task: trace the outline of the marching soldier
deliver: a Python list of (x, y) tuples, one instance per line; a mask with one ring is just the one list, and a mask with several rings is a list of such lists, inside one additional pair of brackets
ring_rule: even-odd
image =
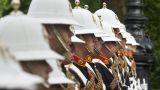
[[(123, 51), (125, 47), (125, 41), (122, 37), (120, 33), (119, 35), (120, 29), (122, 25), (119, 20), (116, 14), (112, 11), (106, 8), (107, 7), (105, 2), (104, 4), (103, 2), (103, 8), (95, 12), (95, 14), (99, 16), (102, 22), (104, 23), (104, 22), (110, 25), (112, 26), (110, 27), (114, 30), (109, 30), (112, 31), (116, 34), (112, 34), (112, 36), (116, 36), (117, 38), (121, 39), (121, 43), (120, 41), (113, 42), (115, 43), (106, 44), (108, 48), (109, 46), (111, 50), (112, 49), (111, 51), (114, 53), (115, 61), (116, 59), (115, 63), (119, 66), (116, 66), (117, 70), (116, 68), (116, 77), (118, 74), (119, 80), (119, 86), (121, 86), (121, 88), (126, 86), (125, 83), (124, 75), (124, 71), (128, 70), (127, 69), (126, 62), (123, 57)], [(108, 40), (112, 41), (114, 39), (112, 38), (108, 39)], [(107, 39), (105, 36), (103, 39)], [(112, 46), (113, 45), (115, 46)]]
[(110, 53), (108, 49), (104, 46), (103, 42), (109, 42), (118, 40), (114, 35), (114, 34), (111, 29), (111, 26), (108, 24), (106, 24), (102, 22), (101, 24), (103, 24), (100, 26), (103, 26), (104, 32), (102, 33), (95, 34), (96, 38), (97, 36), (96, 43), (95, 52), (96, 52), (94, 56), (95, 56), (95, 59), (93, 61), (100, 72), (101, 74), (106, 87), (106, 90), (111, 89), (117, 90), (116, 89), (116, 88), (119, 89), (116, 87), (117, 85), (118, 78), (117, 77), (113, 75), (113, 73), (111, 69), (112, 61), (109, 59), (113, 56), (112, 53)]

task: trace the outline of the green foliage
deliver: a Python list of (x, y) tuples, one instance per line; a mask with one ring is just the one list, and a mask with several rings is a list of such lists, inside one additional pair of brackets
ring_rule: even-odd
[[(12, 9), (10, 4), (11, 2), (11, 0), (0, 0), (0, 17), (7, 15), (11, 12)], [(31, 0), (21, 0), (21, 5), (20, 10), (24, 12), (25, 13), (27, 13), (29, 5), (30, 5)]]
[(28, 11), (29, 6), (31, 2), (31, 0), (21, 0), (22, 4), (21, 5), (21, 10), (25, 13), (29, 12)]
[(144, 8), (145, 14), (145, 15), (148, 19), (147, 23), (146, 24), (146, 29), (145, 29), (148, 35), (149, 33), (150, 37), (151, 38), (154, 45), (154, 51), (153, 55), (154, 55), (152, 70), (151, 78), (152, 82), (152, 88), (156, 89), (160, 88), (160, 84), (159, 86), (160, 80), (160, 34), (159, 36), (160, 32), (160, 0), (144, 0), (145, 6), (145, 10)]
[(0, 0), (0, 18), (2, 16), (4, 11), (9, 9), (10, 8), (9, 1), (10, 0)]

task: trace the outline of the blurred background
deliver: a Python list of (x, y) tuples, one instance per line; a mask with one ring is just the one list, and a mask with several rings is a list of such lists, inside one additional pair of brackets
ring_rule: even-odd
[[(153, 62), (151, 72), (151, 82), (152, 90), (155, 89), (153, 90), (157, 89), (160, 90), (160, 84), (159, 86), (160, 80), (160, 0), (144, 0), (144, 13), (145, 15), (148, 19), (146, 23), (145, 29), (145, 33), (149, 35), (148, 36), (152, 41), (154, 45), (153, 50), (154, 48), (153, 57)], [(81, 4), (82, 8), (85, 4), (89, 5), (89, 10), (93, 12), (102, 7), (102, 5), (101, 5), (103, 1), (107, 2), (108, 6), (108, 8), (113, 10), (117, 14), (120, 19), (121, 22), (124, 22), (124, 17), (126, 16), (127, 8), (127, 0), (81, 0)], [(10, 13), (11, 9), (11, 8), (10, 4), (11, 0), (0, 0), (0, 17), (2, 17)], [(21, 5), (21, 11), (24, 11), (22, 12), (27, 13), (29, 5), (30, 5), (31, 0), (21, 0), (22, 4)], [(74, 6), (74, 0), (70, 0), (73, 8)]]

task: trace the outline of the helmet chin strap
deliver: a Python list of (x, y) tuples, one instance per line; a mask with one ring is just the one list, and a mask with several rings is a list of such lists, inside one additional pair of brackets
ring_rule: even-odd
[(65, 86), (62, 84), (60, 84), (60, 87), (64, 90), (66, 90)]
[(57, 38), (60, 42), (64, 48), (67, 52), (70, 52), (70, 47), (68, 47), (62, 38), (60, 34), (56, 28), (54, 26), (53, 28), (55, 29), (53, 30)]

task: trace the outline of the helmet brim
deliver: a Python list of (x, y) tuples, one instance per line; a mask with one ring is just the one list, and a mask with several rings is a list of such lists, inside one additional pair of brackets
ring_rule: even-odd
[(63, 60), (64, 58), (64, 57), (55, 52), (54, 52), (51, 50), (35, 50), (33, 51), (17, 51), (13, 52), (14, 56), (15, 56), (16, 60), (23, 61), (34, 61), (32, 60), (37, 61), (49, 59), (54, 59)]

